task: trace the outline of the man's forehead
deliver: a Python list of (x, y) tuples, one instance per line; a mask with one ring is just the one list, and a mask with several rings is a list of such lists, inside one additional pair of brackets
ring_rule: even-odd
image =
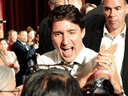
[(124, 4), (124, 0), (104, 0), (104, 1), (103, 5), (106, 6), (111, 6), (115, 7), (120, 6), (124, 6), (125, 2)]

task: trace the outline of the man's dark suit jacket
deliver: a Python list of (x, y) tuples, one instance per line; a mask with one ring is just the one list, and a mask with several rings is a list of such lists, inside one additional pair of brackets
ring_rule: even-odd
[(47, 53), (45, 52), (51, 51), (55, 49), (53, 45), (50, 32), (48, 30), (48, 16), (44, 19), (43, 19), (39, 27), (39, 48), (41, 53), (39, 54)]
[(26, 64), (31, 63), (29, 61), (31, 60), (33, 55), (34, 55), (36, 51), (34, 47), (30, 47), (28, 44), (29, 48), (29, 52), (24, 45), (18, 40), (12, 45), (12, 46), (11, 50), (14, 51), (17, 57), (18, 61), (20, 65), (20, 70), (18, 74), (22, 75), (26, 75), (26, 72), (28, 68), (28, 65)]
[[(103, 9), (102, 11), (103, 6), (101, 4), (99, 9), (99, 7), (96, 7), (98, 8), (91, 11), (90, 10), (90, 14), (86, 14), (88, 15), (86, 19), (85, 17), (85, 21), (86, 25), (85, 24), (86, 30), (86, 34), (83, 40), (83, 44), (84, 43), (86, 47), (90, 48), (97, 52), (99, 51), (102, 37), (103, 37), (103, 29), (105, 22), (106, 22), (105, 17), (103, 14)], [(126, 96), (128, 96), (128, 23), (127, 25), (128, 21), (128, 17), (127, 15), (125, 19), (126, 25), (126, 33), (125, 46), (125, 50), (123, 62), (122, 76), (123, 84), (124, 89)], [(98, 14), (93, 14), (93, 13), (97, 13)]]

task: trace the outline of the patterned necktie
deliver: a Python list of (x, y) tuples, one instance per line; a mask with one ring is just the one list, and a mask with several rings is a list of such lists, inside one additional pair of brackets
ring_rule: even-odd
[(61, 61), (60, 65), (61, 64), (65, 66), (62, 66), (66, 69), (65, 70), (69, 72), (70, 74), (72, 70), (73, 69), (74, 65), (78, 65), (80, 63), (74, 62), (73, 63), (73, 64), (64, 63), (64, 61)]

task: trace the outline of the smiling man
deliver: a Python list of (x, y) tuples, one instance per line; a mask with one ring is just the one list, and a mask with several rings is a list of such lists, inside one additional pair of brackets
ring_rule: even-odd
[[(51, 12), (49, 15), (49, 28), (53, 44), (55, 48), (55, 50), (49, 52), (42, 55), (38, 58), (37, 57), (37, 62), (38, 64), (42, 64), (49, 65), (63, 63), (72, 66), (73, 68), (74, 69), (70, 70), (72, 76), (73, 76), (78, 79), (78, 80), (86, 75), (93, 70), (96, 64), (93, 63), (97, 54), (97, 53), (85, 47), (82, 42), (82, 39), (85, 35), (84, 21), (83, 17), (77, 8), (71, 5), (66, 6), (65, 4), (64, 6), (56, 7), (55, 10), (51, 11)], [(74, 64), (75, 62), (75, 66)]]

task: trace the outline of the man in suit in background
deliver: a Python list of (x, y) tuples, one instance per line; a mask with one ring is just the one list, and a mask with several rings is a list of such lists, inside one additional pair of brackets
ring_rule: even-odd
[[(126, 13), (127, 15), (128, 6), (126, 0), (104, 0), (103, 4), (104, 5), (100, 7), (102, 8), (103, 6), (103, 10), (104, 14), (103, 16), (102, 9), (99, 9), (101, 13), (99, 13), (93, 14), (93, 12), (97, 10), (97, 13), (99, 7), (89, 12), (86, 16), (88, 15), (88, 17), (85, 17), (86, 29), (86, 33), (83, 43), (84, 41), (85, 46), (94, 50), (98, 52), (100, 49), (100, 47), (104, 42), (108, 49), (112, 44), (118, 43), (118, 47), (116, 52), (115, 55), (115, 59), (117, 67), (118, 73), (121, 77), (122, 75), (122, 83), (123, 81), (122, 87), (123, 87), (126, 94), (127, 96), (128, 94), (128, 75), (127, 77), (128, 71), (128, 66), (127, 62), (128, 58), (128, 43), (125, 42), (128, 42), (128, 37), (127, 30), (128, 32), (127, 18)], [(93, 21), (91, 20), (92, 18), (93, 20)], [(105, 18), (104, 16), (105, 14)], [(91, 15), (92, 14), (94, 15)]]
[(20, 70), (18, 74), (16, 76), (16, 80), (17, 86), (21, 85), (23, 82), (24, 76), (26, 75), (27, 71), (29, 68), (30, 67), (34, 65), (34, 63), (32, 59), (32, 56), (35, 55), (36, 51), (36, 50), (38, 47), (37, 43), (36, 45), (35, 43), (34, 45), (30, 47), (31, 46), (26, 43), (27, 41), (27, 31), (25, 30), (21, 30), (23, 31), (19, 31), (18, 34), (18, 39), (12, 46), (11, 50), (14, 51), (18, 59), (18, 61), (20, 65)]

